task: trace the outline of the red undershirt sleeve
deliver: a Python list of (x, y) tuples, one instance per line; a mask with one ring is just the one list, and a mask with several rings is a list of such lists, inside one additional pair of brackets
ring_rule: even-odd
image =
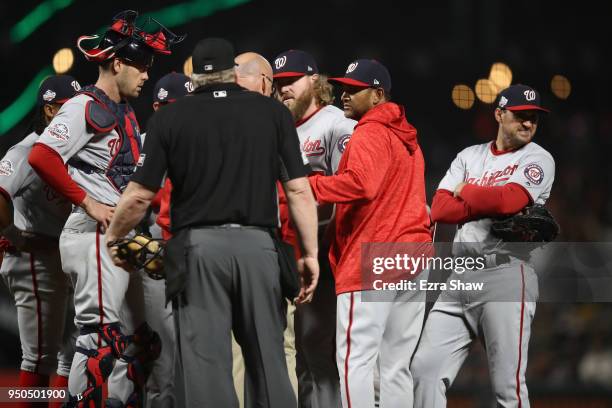
[(452, 192), (444, 189), (440, 189), (436, 191), (433, 199), (431, 209), (431, 217), (433, 222), (439, 222), (451, 224), (459, 224), (467, 222), (470, 218), (471, 214), (470, 208), (464, 200), (454, 197)]
[(71, 201), (74, 205), (80, 205), (86, 197), (86, 192), (78, 186), (70, 176), (65, 165), (60, 155), (53, 149), (43, 144), (37, 143), (33, 146), (27, 161), (36, 172), (48, 185)]
[(532, 202), (531, 197), (524, 187), (515, 183), (509, 183), (502, 186), (480, 186), (469, 184), (465, 185), (461, 191), (460, 196), (467, 204), (471, 211), (471, 215), (476, 217), (491, 216), (499, 216), (516, 214)]

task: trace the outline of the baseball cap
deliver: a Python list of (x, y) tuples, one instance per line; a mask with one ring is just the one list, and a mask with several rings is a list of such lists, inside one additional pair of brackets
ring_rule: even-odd
[(358, 60), (351, 62), (348, 66), (344, 77), (329, 78), (329, 80), (348, 85), (366, 87), (381, 88), (388, 92), (391, 90), (391, 78), (389, 72), (386, 67), (376, 60), (368, 59), (358, 59)]
[(541, 106), (541, 101), (539, 93), (534, 89), (528, 86), (521, 84), (515, 84), (501, 91), (498, 101), (498, 108), (512, 111), (531, 110), (537, 110), (547, 113), (551, 111)]
[(303, 50), (289, 50), (280, 54), (275, 58), (273, 66), (273, 78), (293, 77), (307, 75), (318, 74), (318, 68), (313, 56)]
[(157, 81), (154, 88), (153, 101), (162, 103), (173, 102), (177, 99), (186, 95), (192, 90), (192, 86), (190, 78), (183, 74), (174, 72), (165, 75)]
[(199, 41), (196, 45), (192, 55), (193, 72), (197, 74), (207, 74), (229, 69), (235, 66), (234, 58), (235, 58), (234, 46), (227, 40), (220, 38), (207, 38)]
[(76, 79), (69, 75), (54, 75), (47, 78), (42, 82), (38, 92), (37, 105), (40, 106), (47, 104), (57, 103), (62, 104), (72, 97), (81, 89), (80, 85)]

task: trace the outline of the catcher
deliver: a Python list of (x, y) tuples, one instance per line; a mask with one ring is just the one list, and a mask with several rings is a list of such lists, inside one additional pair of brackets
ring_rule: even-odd
[[(486, 268), (459, 274), (455, 271), (448, 279), (482, 283), (482, 290), (444, 290), (430, 312), (417, 350), (411, 364), (414, 379), (415, 407), (437, 408), (446, 406), (446, 394), (468, 354), (471, 343), (477, 337), (481, 338), (486, 351), (497, 406), (529, 408), (528, 392), (525, 379), (531, 323), (534, 316), (538, 294), (538, 277), (527, 261), (530, 249), (556, 237), (559, 227), (543, 205), (549, 196), (554, 178), (555, 164), (551, 154), (532, 141), (542, 112), (549, 112), (541, 107), (539, 93), (526, 85), (513, 85), (501, 92), (494, 116), (499, 125), (496, 139), (492, 142), (469, 147), (460, 152), (443, 178), (433, 199), (431, 215), (434, 222), (458, 224), (453, 249), (454, 256), (474, 257), (486, 254)], [(509, 246), (527, 247), (520, 251), (508, 251)], [(529, 244), (504, 244), (504, 242), (525, 242)]]

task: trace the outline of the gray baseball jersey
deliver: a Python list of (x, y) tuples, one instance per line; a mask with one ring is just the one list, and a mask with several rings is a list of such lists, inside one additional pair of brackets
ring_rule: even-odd
[[(22, 350), (21, 370), (48, 375), (56, 370), (59, 375), (67, 377), (74, 352), (74, 340), (71, 336), (75, 329), (73, 324), (65, 325), (66, 316), (74, 316), (74, 308), (70, 299), (70, 289), (67, 277), (62, 271), (58, 246), (54, 249), (50, 249), (33, 253), (13, 252), (6, 253), (1, 263), (0, 274), (14, 298), (17, 311), (17, 319)], [(33, 132), (9, 150), (0, 162), (0, 187), (10, 195), (13, 205), (14, 225), (21, 230), (54, 238), (58, 238), (71, 209), (71, 204), (41, 180), (28, 163), (28, 156), (39, 135)]]
[(300, 141), (301, 150), (306, 157), (313, 171), (318, 172), (322, 172), (326, 175), (332, 175), (336, 172), (340, 159), (351, 136), (354, 128), (357, 122), (351, 119), (346, 118), (340, 109), (332, 105), (327, 105), (306, 120), (297, 124), (297, 131)]
[(29, 153), (39, 137), (36, 133), (32, 133), (23, 140), (11, 148), (0, 162), (0, 186), (12, 197), (14, 210), (14, 225), (21, 230), (41, 234), (57, 238), (60, 234), (66, 220), (71, 210), (71, 203), (64, 198), (42, 181), (28, 163), (28, 157)]
[(108, 170), (109, 164), (120, 148), (120, 137), (115, 128), (109, 132), (95, 134), (88, 129), (85, 119), (85, 107), (88, 101), (93, 100), (90, 96), (81, 94), (71, 99), (63, 105), (58, 113), (40, 137), (38, 142), (47, 145), (58, 153), (66, 164), (70, 159), (83, 163), (96, 170), (92, 172), (69, 165), (69, 173), (72, 178), (86, 193), (99, 202), (109, 205), (116, 205), (120, 197), (121, 193), (104, 173)]
[[(316, 296), (310, 304), (300, 305), (296, 308), (294, 325), (296, 349), (296, 370), (298, 378), (298, 398), (300, 407), (340, 407), (340, 396), (338, 374), (334, 358), (335, 348), (336, 299), (334, 285), (327, 255), (327, 244), (320, 240), (321, 250), (319, 260), (321, 267), (321, 277)], [(312, 170), (329, 176), (335, 173), (343, 153), (357, 122), (344, 117), (343, 111), (334, 106), (328, 105), (319, 110), (304, 121), (296, 123), (302, 153), (308, 161)], [(331, 204), (318, 207), (320, 233), (324, 232), (327, 225), (333, 217), (334, 206)]]
[[(477, 337), (483, 337), (497, 406), (509, 406), (530, 407), (525, 377), (531, 323), (534, 318), (538, 296), (538, 280), (533, 267), (514, 256), (506, 263), (492, 262), (502, 253), (507, 253), (501, 241), (490, 233), (491, 218), (483, 218), (462, 224), (455, 235), (453, 252), (457, 255), (478, 255), (494, 253), (486, 269), (469, 271), (464, 274), (452, 273), (446, 283), (461, 281), (464, 285), (482, 289), (443, 290), (428, 316), (418, 347), (410, 367), (414, 377), (415, 407), (446, 408), (446, 391), (453, 382), (469, 352), (472, 341)], [(516, 150), (502, 153), (493, 153), (492, 143), (471, 146), (459, 153), (438, 188), (452, 191), (462, 182), (484, 186), (496, 186), (515, 183), (525, 188), (534, 204), (544, 204), (549, 196), (554, 178), (555, 164), (551, 155), (536, 143), (532, 142)]]
[[(494, 153), (492, 149), (492, 142), (468, 147), (459, 153), (437, 188), (453, 191), (459, 183), (464, 182), (481, 186), (500, 186), (509, 183), (514, 183), (522, 186), (529, 194), (533, 203), (538, 204), (544, 204), (550, 194), (555, 174), (555, 163), (552, 155), (536, 143), (532, 142), (519, 149), (501, 154)], [(499, 244), (499, 239), (491, 235), (490, 230), (492, 219), (487, 218), (466, 222), (458, 230), (454, 239), (454, 243), (478, 243), (482, 244), (480, 249), (487, 253)]]

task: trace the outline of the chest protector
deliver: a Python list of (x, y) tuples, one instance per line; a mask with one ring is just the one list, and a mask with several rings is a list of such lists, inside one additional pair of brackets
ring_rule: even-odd
[[(115, 129), (119, 137), (119, 141), (111, 149), (111, 157), (108, 168), (104, 173), (118, 191), (123, 192), (135, 170), (142, 146), (139, 128), (134, 111), (128, 103), (117, 103), (111, 100), (104, 92), (92, 85), (83, 88), (79, 93), (88, 95), (94, 99), (86, 104), (85, 118), (89, 126), (97, 133), (107, 133)], [(76, 162), (68, 161), (75, 167), (87, 172), (99, 172), (99, 170), (80, 161)]]

